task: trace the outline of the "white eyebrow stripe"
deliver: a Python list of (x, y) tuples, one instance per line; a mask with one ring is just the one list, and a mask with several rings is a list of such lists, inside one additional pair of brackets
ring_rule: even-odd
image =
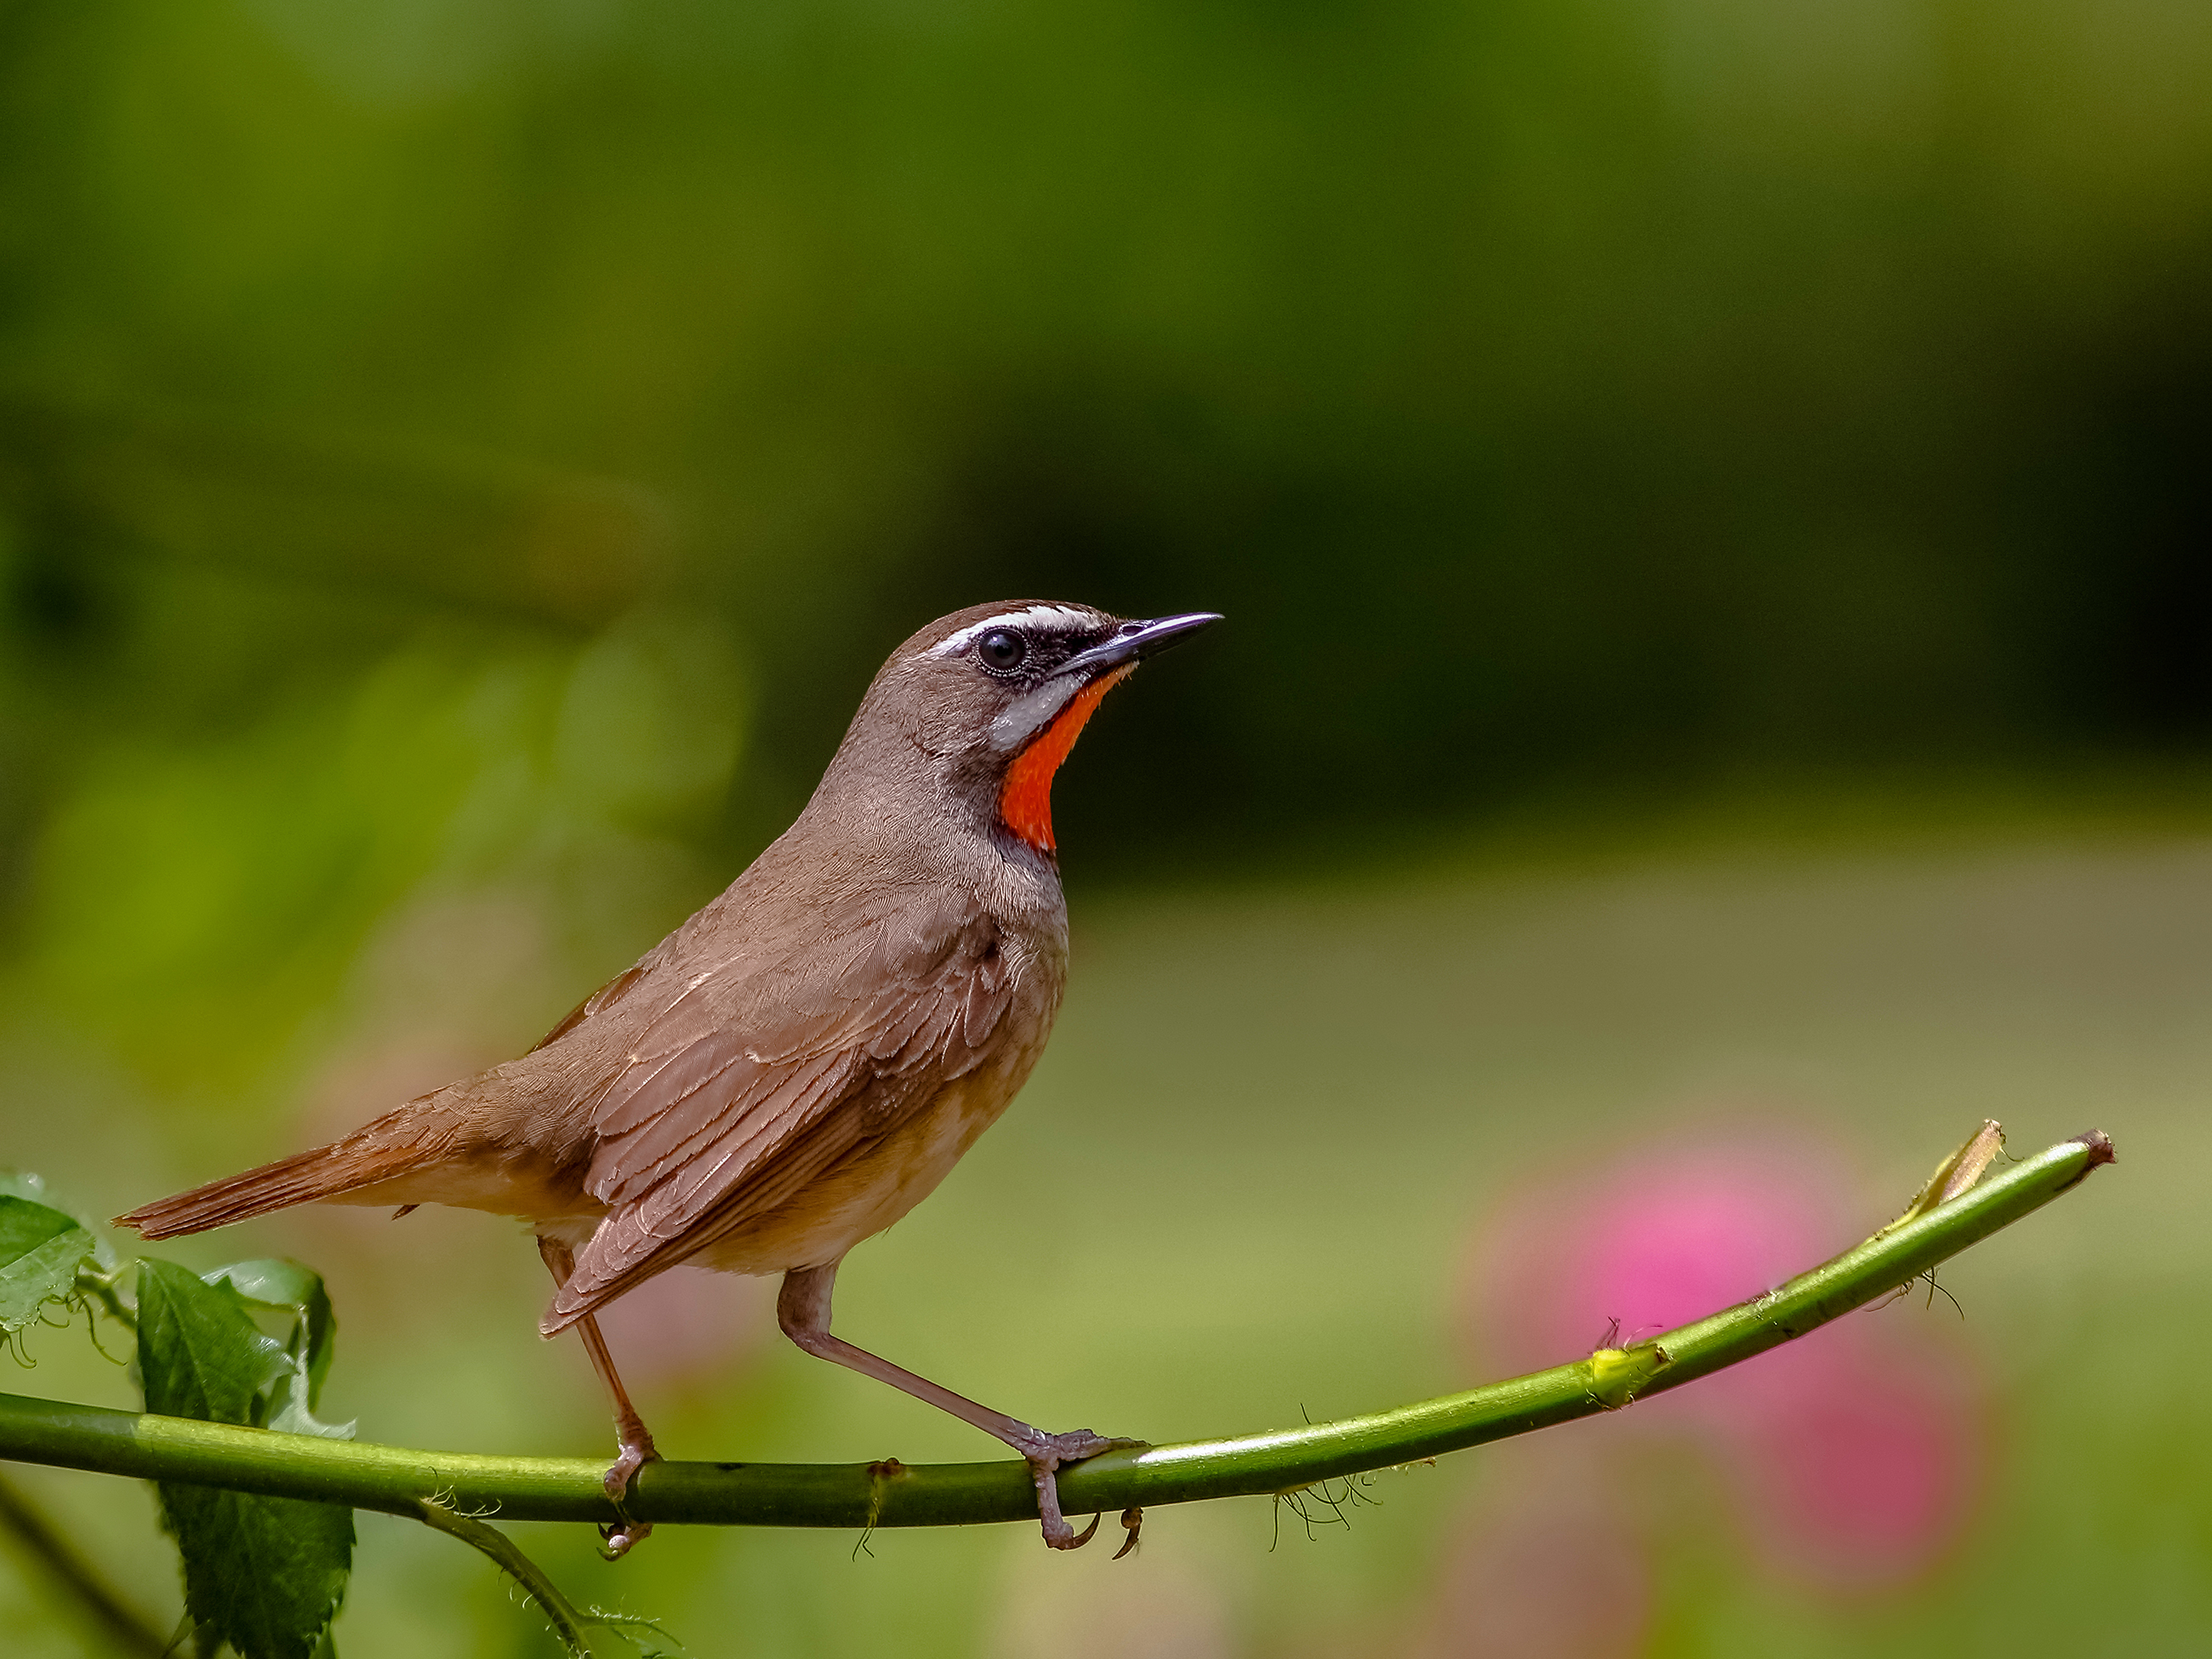
[(1100, 619), (1090, 613), (1057, 605), (1042, 605), (988, 617), (959, 631), (930, 649), (927, 654), (937, 658), (959, 655), (976, 637), (994, 628), (1055, 627), (1069, 630), (1096, 628)]

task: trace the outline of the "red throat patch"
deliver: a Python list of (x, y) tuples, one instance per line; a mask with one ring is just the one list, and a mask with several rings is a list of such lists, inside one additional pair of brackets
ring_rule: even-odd
[(1072, 750), (1083, 726), (1109, 690), (1133, 669), (1133, 663), (1102, 677), (1083, 689), (1010, 765), (1002, 786), (1000, 805), (1001, 821), (1016, 835), (1039, 851), (1051, 854), (1056, 850), (1050, 807), (1050, 788), (1054, 775)]

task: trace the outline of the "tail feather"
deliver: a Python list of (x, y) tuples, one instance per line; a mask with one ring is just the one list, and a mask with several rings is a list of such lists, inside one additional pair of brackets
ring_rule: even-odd
[(300, 1204), (326, 1200), (391, 1179), (420, 1162), (422, 1154), (410, 1147), (376, 1146), (350, 1139), (316, 1148), (145, 1205), (115, 1219), (115, 1224), (134, 1229), (149, 1240), (166, 1239), (225, 1225)]

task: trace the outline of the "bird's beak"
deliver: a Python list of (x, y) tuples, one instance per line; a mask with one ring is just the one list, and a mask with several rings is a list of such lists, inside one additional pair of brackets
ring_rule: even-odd
[(1089, 697), (1093, 704), (1112, 678), (1134, 666), (1135, 663), (1222, 619), (1216, 613), (1191, 613), (1123, 624), (1110, 638), (1070, 658), (998, 715), (988, 731), (992, 745), (1001, 752), (1012, 752), (1026, 745), (1080, 698)]
[(1078, 674), (1089, 678), (1158, 653), (1223, 618), (1218, 613), (1188, 613), (1155, 619), (1127, 623), (1109, 639), (1074, 656), (1054, 671), (1053, 678)]

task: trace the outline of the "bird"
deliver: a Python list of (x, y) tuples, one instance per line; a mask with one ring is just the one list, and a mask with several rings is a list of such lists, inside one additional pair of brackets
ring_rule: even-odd
[(1068, 921), (1049, 803), (1052, 781), (1100, 700), (1147, 658), (1221, 619), (1209, 611), (1131, 621), (1086, 605), (1018, 599), (971, 606), (930, 623), (890, 653), (805, 809), (726, 890), (577, 1006), (525, 1054), (407, 1102), (337, 1140), (144, 1206), (116, 1219), (150, 1241), (191, 1234), (307, 1202), (395, 1206), (395, 1218), (431, 1202), (522, 1218), (556, 1285), (540, 1334), (576, 1329), (613, 1406), (618, 1453), (604, 1478), (618, 1520), (601, 1529), (610, 1555), (621, 1556), (651, 1531), (623, 1506), (640, 1470), (659, 1454), (620, 1378), (594, 1314), (654, 1275), (681, 1264), (780, 1279), (777, 1322), (798, 1347), (935, 1405), (1006, 1443), (1029, 1462), (1045, 1543), (1066, 1550), (1090, 1541), (1060, 1512), (1058, 1469), (1126, 1442), (1082, 1430), (1049, 1434), (880, 1358), (831, 1333), (832, 1288), (847, 1253), (911, 1212), (1014, 1099), (1045, 1047), (1063, 994)]

